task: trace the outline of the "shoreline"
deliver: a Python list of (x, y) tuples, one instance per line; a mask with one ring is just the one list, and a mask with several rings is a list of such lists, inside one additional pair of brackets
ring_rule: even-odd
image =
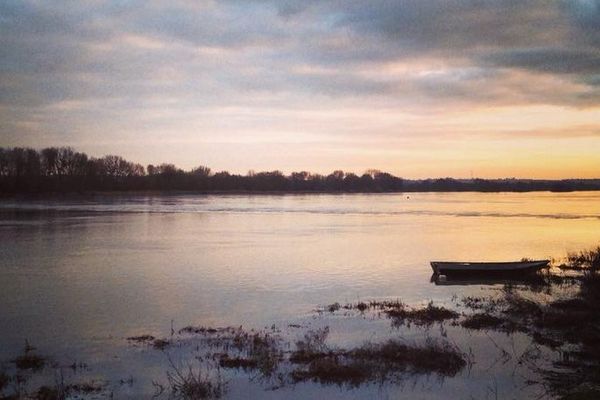
[(247, 190), (233, 190), (229, 191), (223, 190), (208, 191), (204, 190), (200, 191), (188, 190), (121, 190), (73, 192), (46, 192), (30, 193), (26, 192), (10, 193), (0, 193), (0, 200), (5, 199), (35, 199), (58, 198), (79, 198), (99, 196), (124, 196), (128, 195), (141, 196), (153, 196), (188, 195), (209, 196), (213, 195), (220, 196), (249, 196), (253, 195), (262, 196), (292, 196), (315, 195), (394, 195), (407, 194), (438, 193), (442, 194), (451, 193), (487, 193), (492, 194), (515, 193), (577, 193), (600, 192), (600, 188), (594, 189), (552, 190), (543, 189), (519, 190), (424, 190), (382, 191), (273, 191)]

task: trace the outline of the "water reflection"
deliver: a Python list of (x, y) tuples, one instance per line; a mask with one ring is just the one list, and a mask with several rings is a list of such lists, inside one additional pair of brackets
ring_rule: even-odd
[(529, 285), (541, 285), (545, 283), (543, 276), (537, 275), (521, 276), (513, 274), (496, 278), (482, 277), (481, 275), (477, 276), (451, 276), (432, 274), (429, 280), (437, 286), (466, 286), (473, 285), (480, 286)]
[[(568, 251), (595, 246), (600, 228), (600, 195), (592, 193), (546, 194), (415, 194), (408, 199), (403, 195), (227, 196), (117, 196), (45, 201), (0, 201), (0, 360), (13, 359), (22, 349), (25, 337), (50, 356), (69, 355), (79, 360), (96, 360), (96, 368), (124, 371), (113, 358), (127, 337), (141, 334), (168, 337), (172, 319), (176, 327), (191, 324), (210, 326), (239, 326), (260, 329), (274, 324), (278, 326), (317, 324), (331, 326), (332, 340), (339, 346), (359, 345), (373, 335), (383, 340), (399, 333), (391, 330), (389, 321), (341, 320), (334, 315), (320, 322), (312, 311), (320, 305), (373, 300), (399, 299), (411, 305), (449, 302), (453, 295), (479, 294), (485, 281), (462, 281), (430, 282), (432, 259), (473, 259), (492, 260), (561, 257)], [(156, 376), (156, 368), (147, 362), (161, 355), (133, 354), (139, 376)], [(463, 337), (451, 328), (445, 331), (466, 349), (474, 343), (489, 347), (488, 337)], [(403, 338), (418, 340), (433, 333), (411, 328), (401, 331)], [(304, 389), (315, 396), (342, 397), (334, 390)], [(459, 397), (465, 381), (447, 382)], [(240, 382), (238, 397), (247, 391), (262, 391)], [(443, 392), (425, 396), (443, 398)]]

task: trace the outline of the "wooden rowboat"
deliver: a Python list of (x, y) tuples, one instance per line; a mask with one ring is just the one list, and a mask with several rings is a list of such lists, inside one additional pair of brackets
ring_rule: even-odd
[(466, 275), (493, 276), (509, 274), (529, 273), (534, 272), (548, 265), (550, 260), (534, 260), (532, 261), (498, 262), (450, 262), (432, 261), (431, 266), (435, 274), (440, 275)]

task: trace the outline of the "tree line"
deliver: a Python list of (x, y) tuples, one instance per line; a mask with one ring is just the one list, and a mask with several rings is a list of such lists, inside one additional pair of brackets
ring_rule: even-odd
[(558, 191), (581, 190), (600, 190), (600, 180), (541, 180), (495, 179), (491, 180), (477, 179), (465, 180), (449, 178), (417, 180), (409, 180), (376, 170), (369, 170), (361, 175), (337, 170), (328, 175), (315, 174), (303, 171), (286, 175), (280, 171), (249, 172), (245, 175), (231, 173), (224, 171), (214, 173), (209, 167), (201, 166), (185, 171), (169, 163), (143, 166), (116, 155), (107, 155), (99, 158), (91, 157), (70, 147), (50, 147), (39, 150), (21, 147), (7, 148), (0, 147), (0, 192), (5, 194), (28, 193), (110, 191), (151, 191), (242, 192), (398, 192), (429, 191), (526, 191), (543, 190)]

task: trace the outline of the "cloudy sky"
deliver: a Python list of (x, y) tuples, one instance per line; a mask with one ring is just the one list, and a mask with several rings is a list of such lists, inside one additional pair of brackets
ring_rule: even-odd
[(3, 0), (0, 4), (0, 146), (70, 145), (96, 156), (115, 153), (144, 164), (171, 161), (186, 169), (203, 163), (217, 170), (308, 170), (322, 173), (337, 169), (359, 172), (375, 167), (405, 177), (471, 176), (490, 177), (600, 177), (600, 0), (548, 1), (416, 0), (410, 1), (348, 0), (98, 1)]

